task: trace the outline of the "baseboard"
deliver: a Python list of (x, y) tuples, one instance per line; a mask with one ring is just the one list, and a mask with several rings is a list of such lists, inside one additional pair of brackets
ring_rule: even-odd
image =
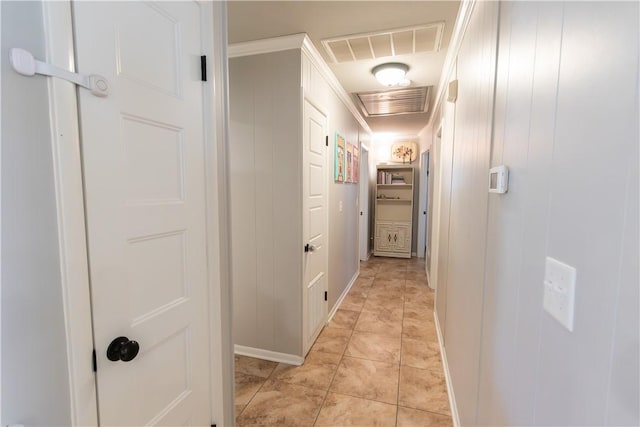
[(290, 354), (282, 353), (261, 349), (244, 346), (235, 344), (234, 349), (235, 354), (239, 355), (246, 356), (282, 363), (299, 366), (304, 363), (304, 358), (302, 357)]
[(447, 360), (446, 353), (443, 343), (443, 337), (438, 318), (437, 314), (434, 310), (434, 316), (437, 333), (441, 355), (447, 387), (450, 406), (452, 417), (453, 427), (460, 427), (460, 421), (456, 403), (455, 395), (451, 378)]
[(430, 273), (429, 270), (425, 270), (426, 275), (427, 279), (428, 286), (433, 290), (437, 289), (432, 285), (430, 277)]
[(417, 253), (415, 252), (411, 252), (411, 256), (413, 257), (417, 257)]
[(339, 298), (329, 314), (327, 320), (327, 324), (330, 322), (333, 317), (340, 306), (342, 302), (359, 276), (360, 270), (358, 266), (358, 269), (353, 277)]

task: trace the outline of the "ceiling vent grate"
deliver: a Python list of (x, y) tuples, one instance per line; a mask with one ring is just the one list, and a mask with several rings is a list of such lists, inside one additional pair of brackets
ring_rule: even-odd
[(367, 117), (374, 117), (416, 113), (422, 113), (426, 112), (432, 87), (430, 86), (426, 87), (406, 88), (386, 91), (366, 92), (353, 94), (363, 113)]
[(371, 33), (364, 33), (321, 40), (321, 42), (333, 63), (341, 63), (395, 56), (400, 55), (427, 52), (436, 52), (440, 50), (444, 27), (444, 22), (439, 22), (419, 26), (382, 31)]

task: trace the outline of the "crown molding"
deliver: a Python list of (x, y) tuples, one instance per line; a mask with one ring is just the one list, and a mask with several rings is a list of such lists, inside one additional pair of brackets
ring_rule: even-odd
[(231, 44), (228, 48), (228, 57), (231, 58), (275, 52), (293, 49), (301, 49), (307, 56), (312, 64), (315, 66), (334, 92), (343, 103), (360, 125), (367, 133), (372, 134), (372, 130), (367, 123), (347, 92), (346, 92), (311, 41), (307, 34), (303, 33), (252, 41)]
[(304, 33), (284, 36), (258, 40), (230, 44), (228, 47), (228, 57), (230, 58), (254, 55), (281, 51), (293, 49), (300, 49), (306, 36)]
[(458, 16), (456, 20), (451, 40), (448, 47), (442, 71), (434, 104), (429, 116), (427, 124), (420, 133), (433, 122), (436, 110), (437, 112), (441, 105), (448, 87), (452, 72), (468, 26), (475, 5), (477, 0), (463, 0), (460, 5)]

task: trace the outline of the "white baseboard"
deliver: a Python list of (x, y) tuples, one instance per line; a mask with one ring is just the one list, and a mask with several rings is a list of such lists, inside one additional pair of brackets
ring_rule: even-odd
[(411, 256), (413, 257), (417, 257), (417, 253), (415, 252), (411, 252)]
[(304, 358), (302, 357), (290, 354), (282, 353), (261, 349), (244, 346), (235, 344), (234, 349), (235, 354), (239, 355), (246, 356), (282, 363), (299, 366), (304, 363)]
[(330, 312), (327, 319), (327, 324), (330, 322), (333, 317), (340, 306), (342, 302), (359, 276), (360, 270), (358, 266), (358, 269), (345, 289)]
[(439, 324), (439, 320), (436, 312), (434, 310), (434, 316), (437, 333), (444, 371), (447, 387), (450, 406), (452, 417), (453, 427), (460, 427), (460, 421), (456, 403), (455, 395), (451, 378), (447, 360), (446, 353), (443, 343), (443, 337), (441, 329)]
[(428, 286), (433, 290), (437, 289), (432, 285), (430, 277), (430, 273), (429, 270), (425, 270), (426, 275), (427, 279)]

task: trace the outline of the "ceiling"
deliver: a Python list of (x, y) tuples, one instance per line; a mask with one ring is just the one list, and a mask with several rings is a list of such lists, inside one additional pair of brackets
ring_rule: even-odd
[[(416, 136), (427, 123), (434, 99), (459, 7), (459, 1), (309, 1), (305, 0), (273, 1), (237, 1), (228, 1), (228, 33), (229, 43), (235, 43), (306, 32), (348, 94), (386, 90), (371, 74), (371, 69), (378, 64), (389, 62), (402, 62), (410, 67), (406, 77), (411, 80), (411, 87), (432, 86), (429, 107), (426, 112), (380, 117), (365, 117), (372, 131)], [(443, 21), (444, 27), (439, 51), (399, 55), (390, 57), (339, 63), (335, 63), (320, 41), (356, 34), (377, 32), (429, 24)]]

